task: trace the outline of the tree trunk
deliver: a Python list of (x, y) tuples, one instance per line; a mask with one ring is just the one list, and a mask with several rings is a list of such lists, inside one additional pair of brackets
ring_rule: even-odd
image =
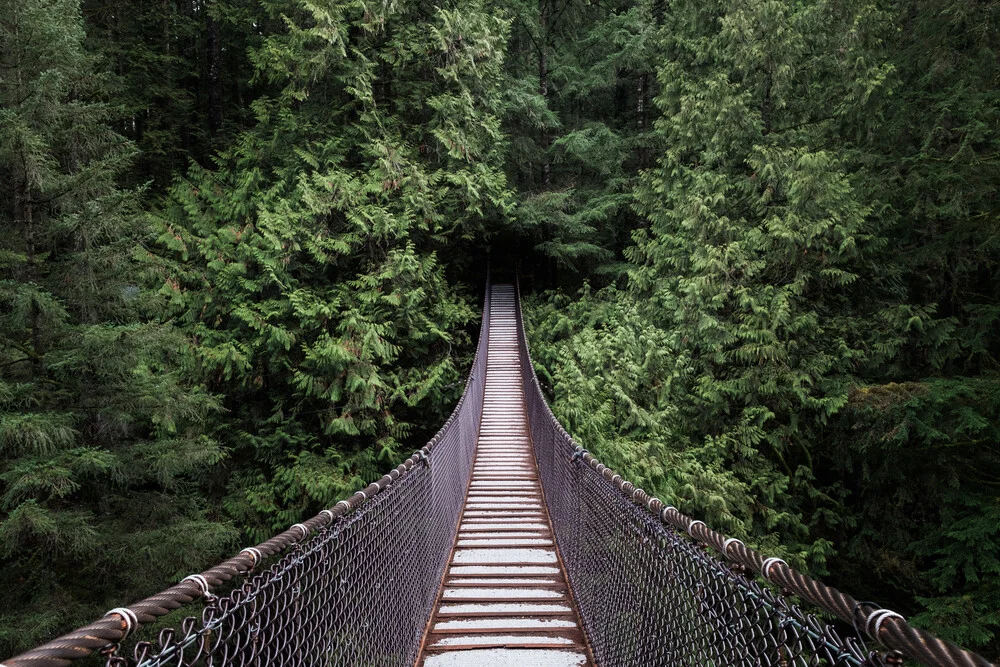
[(648, 77), (648, 73), (644, 72), (639, 76), (637, 86), (637, 130), (640, 137), (640, 143), (637, 150), (639, 167), (641, 169), (646, 168), (647, 152), (642, 143), (641, 135), (646, 131), (647, 125), (647, 107), (645, 98), (647, 93)]
[(765, 78), (764, 87), (764, 92), (761, 110), (763, 129), (762, 134), (767, 135), (771, 132), (772, 126), (772, 98), (771, 94), (772, 84), (772, 79), (770, 70)]
[(207, 44), (206, 53), (208, 61), (207, 67), (208, 79), (208, 121), (210, 137), (216, 138), (221, 131), (223, 116), (222, 102), (223, 96), (222, 86), (220, 30), (218, 21), (214, 18), (210, 7), (205, 8), (207, 35)]
[[(35, 235), (34, 214), (27, 177), (23, 176), (15, 189), (15, 214), (16, 222), (21, 229), (24, 249), (26, 259), (25, 268), (24, 282), (37, 284), (37, 256), (35, 246)], [(30, 310), (30, 326), (32, 354), (30, 361), (35, 378), (41, 377), (42, 369), (41, 361), (44, 354), (44, 343), (42, 335), (41, 314), (37, 305), (33, 303)]]
[[(26, 260), (24, 282), (37, 284), (37, 258), (35, 248), (35, 233), (31, 195), (32, 187), (29, 178), (28, 153), (29, 147), (22, 137), (20, 152), (13, 161), (14, 181), (14, 208), (15, 226), (21, 229)], [(40, 377), (42, 370), (41, 359), (43, 352), (43, 342), (41, 332), (41, 318), (37, 304), (32, 303), (30, 322), (33, 355), (30, 361), (34, 377)], [(15, 97), (19, 105), (28, 97), (23, 77), (23, 65), (19, 51), (14, 65)], [(20, 32), (19, 18), (15, 12), (13, 23), (15, 35)]]
[[(539, 91), (547, 108), (548, 94), (548, 70), (547, 55), (545, 47), (547, 38), (548, 23), (547, 10), (545, 0), (539, 0), (539, 12), (540, 40), (538, 45), (539, 55)], [(549, 161), (548, 152), (551, 142), (546, 129), (542, 129), (540, 140), (540, 147), (543, 152), (542, 159), (542, 188), (546, 189), (550, 186), (551, 176), (551, 166)]]

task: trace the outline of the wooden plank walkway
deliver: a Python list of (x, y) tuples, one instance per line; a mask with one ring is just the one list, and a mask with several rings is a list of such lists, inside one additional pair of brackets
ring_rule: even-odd
[(553, 538), (530, 443), (518, 353), (515, 292), (512, 285), (494, 285), (492, 289), (484, 406), (473, 473), (454, 550), (417, 664), (429, 667), (576, 667), (593, 665)]

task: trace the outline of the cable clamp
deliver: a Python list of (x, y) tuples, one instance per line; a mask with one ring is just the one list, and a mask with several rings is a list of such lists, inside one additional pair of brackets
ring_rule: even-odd
[(866, 630), (873, 625), (873, 631), (869, 632), (870, 636), (878, 640), (880, 632), (883, 622), (889, 618), (896, 618), (903, 622), (907, 621), (902, 615), (894, 611), (887, 609), (878, 609), (871, 614), (866, 621)]
[(202, 597), (208, 599), (212, 598), (209, 584), (206, 578), (200, 574), (193, 574), (182, 579), (181, 583), (188, 581), (193, 581), (198, 585)]
[(670, 510), (677, 510), (673, 505), (667, 505), (660, 510), (660, 519), (665, 522), (667, 522), (666, 513)]
[(787, 567), (787, 564), (782, 558), (770, 557), (765, 560), (761, 568), (761, 575), (765, 580), (770, 581), (769, 571), (774, 565), (779, 563)]
[(295, 528), (299, 529), (302, 534), (300, 540), (304, 539), (309, 533), (309, 529), (305, 525), (301, 523), (297, 523), (291, 526), (289, 530)]
[(329, 509), (323, 509), (325, 510), (321, 510), (320, 515), (326, 515), (329, 519), (329, 523), (333, 522), (335, 517), (334, 516), (333, 512)]
[(131, 609), (124, 607), (121, 607), (110, 610), (104, 616), (117, 615), (125, 622), (125, 628), (124, 633), (120, 641), (122, 641), (128, 637), (134, 629), (135, 629), (140, 625), (136, 614)]
[(258, 548), (254, 547), (249, 547), (240, 551), (240, 554), (248, 554), (251, 558), (253, 562), (249, 569), (252, 570), (263, 560), (263, 554)]
[(736, 543), (745, 546), (743, 542), (739, 539), (730, 537), (725, 540), (723, 545), (722, 552), (724, 555), (728, 556), (728, 549), (730, 545)]
[(345, 512), (350, 512), (351, 508), (350, 502), (346, 500), (343, 500), (338, 502), (335, 506), (335, 508), (340, 505), (344, 505), (345, 507)]
[(698, 520), (692, 520), (688, 525), (686, 530), (688, 534), (694, 537), (692, 530), (699, 524), (707, 528), (706, 524), (702, 521)]

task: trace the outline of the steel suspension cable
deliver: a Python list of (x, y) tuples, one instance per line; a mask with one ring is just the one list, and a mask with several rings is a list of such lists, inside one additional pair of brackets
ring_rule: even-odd
[[(481, 422), (490, 306), (489, 285), (477, 355), (462, 398), (448, 421), (430, 443), (380, 480), (304, 522), (166, 590), (2, 663), (0, 667), (61, 666), (101, 651), (108, 666), (368, 664), (412, 665), (454, 540), (472, 464), (472, 447)], [(900, 615), (857, 600), (706, 526), (624, 480), (575, 442), (552, 415), (532, 366), (520, 308), (516, 309), (520, 364), (533, 446), (553, 529), (595, 658), (602, 665), (900, 665), (903, 655), (925, 665), (989, 666), (990, 661), (912, 626)], [(842, 637), (836, 628), (793, 602), (795, 597), (878, 640), (889, 652), (869, 652), (859, 637)], [(201, 612), (168, 623), (156, 637), (136, 641), (137, 631), (201, 598)]]
[[(0, 667), (63, 667), (97, 652), (104, 654), (107, 667), (178, 665), (343, 665), (374, 664), (404, 667), (413, 663), (454, 539), (472, 464), (473, 448), (479, 428), (484, 393), (486, 352), (490, 322), (490, 280), (488, 275), (481, 331), (475, 359), (460, 401), (440, 431), (426, 445), (385, 476), (337, 504), (267, 540), (144, 600), (109, 611), (104, 617), (17, 656), (0, 661)], [(137, 631), (201, 598), (204, 607), (162, 629), (156, 637), (136, 641)], [(128, 639), (132, 654), (122, 649)]]
[[(990, 667), (991, 661), (912, 625), (900, 614), (857, 599), (795, 570), (779, 558), (768, 557), (739, 541), (716, 531), (630, 483), (575, 442), (551, 412), (533, 368), (520, 308), (518, 318), (522, 374), (533, 442), (554, 531), (596, 660), (602, 665), (901, 665), (904, 657), (932, 667)], [(868, 651), (860, 637), (842, 637), (834, 626), (816, 616), (821, 611), (881, 643), (888, 651)], [(795, 596), (815, 612), (798, 607)]]

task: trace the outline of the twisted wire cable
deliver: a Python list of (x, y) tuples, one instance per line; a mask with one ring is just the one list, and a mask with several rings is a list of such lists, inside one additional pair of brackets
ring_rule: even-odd
[[(791, 568), (783, 560), (767, 556), (685, 514), (632, 484), (576, 443), (557, 420), (546, 401), (532, 363), (522, 317), (519, 310), (518, 324), (521, 338), (522, 371), (531, 418), (532, 436), (540, 466), (546, 466), (542, 480), (562, 553), (583, 555), (567, 559), (568, 574), (577, 590), (586, 590), (589, 582), (583, 579), (605, 576), (598, 561), (601, 556), (625, 562), (625, 555), (614, 553), (616, 543), (580, 531), (597, 532), (597, 522), (618, 522), (629, 514), (628, 506), (646, 515), (651, 520), (687, 536), (697, 544), (717, 551), (716, 563), (726, 563), (778, 587), (786, 595), (791, 594), (857, 628), (887, 648), (924, 665), (936, 667), (991, 667), (990, 660), (910, 624), (901, 614), (866, 603), (859, 603), (855, 598)], [(801, 650), (802, 655), (812, 652), (801, 664), (813, 664), (815, 653), (829, 652), (829, 660), (852, 664), (884, 664), (881, 657), (866, 656), (835, 635), (833, 628), (812, 628), (812, 632), (829, 636), (831, 646)], [(580, 609), (589, 632), (604, 633), (611, 621), (604, 610), (613, 604), (635, 603), (640, 594), (633, 589), (616, 600), (597, 592), (592, 600), (601, 602), (586, 608), (590, 597), (580, 596)], [(770, 612), (778, 615), (772, 635), (787, 637), (791, 624), (805, 628), (819, 624), (811, 615), (776, 602)], [(651, 547), (663, 563), (665, 552), (671, 551), (670, 559), (687, 558), (676, 542), (665, 538), (636, 518), (636, 532), (645, 543), (663, 540), (659, 548)], [(737, 654), (759, 639), (748, 632), (742, 637), (728, 637), (731, 664), (742, 664)], [(735, 581), (732, 586), (746, 589), (738, 594), (726, 590), (730, 600), (762, 597), (754, 582)], [(795, 659), (789, 650), (782, 656), (777, 641), (767, 649), (774, 658), (762, 658), (768, 664), (788, 665)], [(706, 590), (716, 584), (708, 579), (730, 576), (720, 570), (692, 578), (693, 585)], [(615, 636), (591, 637), (591, 642), (612, 656)], [(613, 533), (616, 540), (636, 539), (619, 525)], [(598, 507), (608, 515), (597, 519), (584, 513)], [(662, 599), (645, 602), (670, 614)], [(619, 654), (604, 664), (623, 664), (628, 659)], [(714, 640), (720, 640), (726, 631), (715, 627)], [(581, 464), (593, 474), (583, 476), (578, 470)], [(670, 631), (659, 629), (664, 645)], [(705, 616), (719, 616), (718, 610), (705, 610)], [(670, 648), (650, 648), (670, 655)], [(708, 570), (712, 565), (703, 563), (696, 566)], [(608, 498), (607, 491), (613, 491), (617, 499)], [(631, 553), (639, 560), (639, 549)]]
[[(220, 639), (219, 627), (230, 622), (226, 639), (238, 645), (235, 656), (222, 664), (247, 664), (259, 659), (260, 649), (247, 648), (242, 633), (256, 641), (264, 624), (274, 624), (286, 644), (305, 640), (287, 637), (297, 619), (273, 617), (273, 610), (245, 611), (246, 604), (263, 588), (296, 566), (310, 549), (307, 543), (320, 539), (336, 541), (346, 521), (354, 521), (355, 512), (372, 512), (358, 521), (367, 522), (370, 533), (387, 532), (378, 522), (412, 523), (423, 512), (424, 535), (408, 534), (408, 539), (429, 542), (428, 533), (433, 531), (437, 552), (425, 554), (433, 562), (424, 569), (441, 574), (457, 527), (462, 495), (452, 491), (471, 475), (471, 449), (479, 424), (483, 398), (489, 318), (489, 273), (478, 349), (461, 398), (446, 422), (429, 443), (387, 474), (343, 501), (255, 546), (246, 548), (231, 558), (140, 601), (110, 611), (101, 618), (14, 657), (0, 661), (0, 667), (65, 667), (98, 651), (109, 654), (108, 665), (130, 662), (118, 655), (117, 646), (142, 627), (201, 598), (207, 603), (200, 626), (189, 616), (178, 634), (174, 628), (161, 633), (161, 652), (166, 659), (175, 654), (183, 656), (194, 638), (210, 639), (208, 654), (235, 650)], [(398, 495), (418, 505), (400, 508), (395, 516), (385, 516), (377, 505), (386, 494), (409, 484), (420, 489), (400, 491)], [(253, 574), (255, 578), (223, 599), (215, 602), (213, 592), (231, 581)], [(427, 610), (411, 609), (405, 600), (398, 610), (397, 626), (420, 625), (412, 617)], [(156, 657), (157, 651), (147, 642), (137, 645), (133, 665)], [(364, 641), (377, 648), (393, 639), (372, 631)], [(411, 561), (419, 544), (386, 544), (384, 548), (405, 550)], [(433, 600), (436, 581), (423, 581), (418, 593)], [(270, 571), (254, 572), (265, 560), (284, 555)], [(279, 606), (283, 614), (315, 612), (284, 603)], [(294, 585), (282, 591), (289, 598), (302, 598), (301, 585)], [(407, 635), (396, 640), (405, 644), (402, 653), (414, 653), (413, 638)], [(201, 649), (190, 658), (181, 657), (182, 664), (193, 664), (207, 656)], [(336, 609), (339, 622), (351, 623), (351, 613)], [(337, 553), (337, 546), (325, 544), (326, 560)], [(378, 590), (381, 581), (366, 581), (366, 590)], [(444, 459), (434, 466), (430, 463), (444, 447)], [(372, 572), (367, 576), (386, 578), (392, 573)], [(320, 617), (315, 627), (324, 627), (330, 620)], [(271, 600), (271, 606), (278, 606), (279, 601)]]

